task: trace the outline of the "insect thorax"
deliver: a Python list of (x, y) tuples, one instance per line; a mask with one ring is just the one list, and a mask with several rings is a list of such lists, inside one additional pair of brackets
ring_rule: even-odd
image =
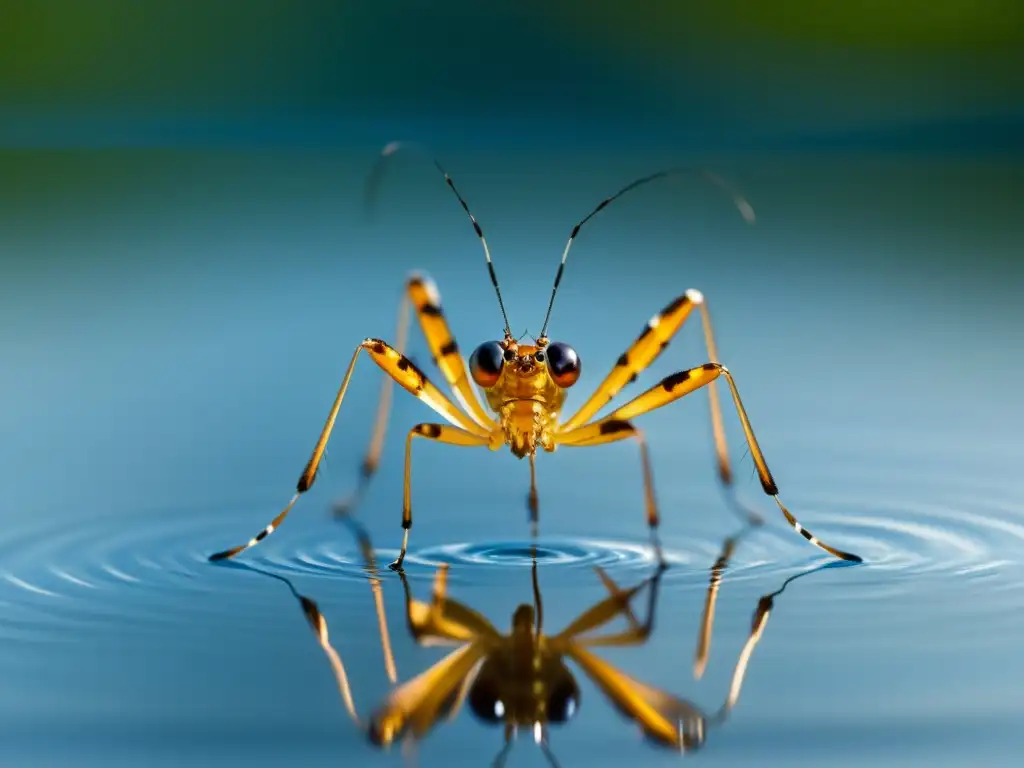
[(548, 451), (555, 450), (551, 432), (557, 415), (549, 410), (544, 403), (534, 400), (511, 400), (500, 406), (499, 413), (501, 425), (505, 435), (505, 439), (511, 449), (513, 454), (520, 458), (533, 454), (539, 447)]

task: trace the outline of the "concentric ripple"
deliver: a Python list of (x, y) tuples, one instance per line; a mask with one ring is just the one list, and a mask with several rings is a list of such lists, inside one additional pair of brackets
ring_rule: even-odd
[[(411, 548), (403, 563), (407, 579), (416, 580), (432, 578), (438, 566), (450, 565), (449, 580), (453, 582), (488, 583), (506, 578), (511, 570), (529, 569), (535, 557), (539, 568), (559, 568), (564, 578), (572, 580), (575, 574), (586, 574), (596, 565), (610, 572), (651, 572), (658, 560), (649, 542), (637, 541), (541, 537), (535, 545), (528, 540), (485, 542), (460, 542)], [(281, 551), (254, 556), (251, 562), (284, 575), (300, 575), (318, 577), (365, 578), (366, 568), (361, 553), (355, 550), (336, 548), (339, 542), (323, 540), (312, 546), (299, 546), (292, 554)], [(713, 560), (717, 544), (693, 542), (688, 549), (664, 550), (664, 556), (675, 574), (704, 569), (709, 557)], [(398, 557), (399, 549), (383, 548), (375, 551), (377, 571), (387, 574), (387, 565)]]
[[(357, 541), (344, 526), (322, 514), (297, 516), (264, 542), (228, 564), (209, 564), (208, 554), (236, 542), (261, 524), (250, 511), (212, 514), (197, 510), (135, 519), (124, 517), (84, 519), (58, 527), (8, 531), (0, 545), (0, 602), (4, 607), (0, 640), (61, 640), (90, 627), (115, 631), (125, 624), (201, 632), (227, 609), (238, 621), (265, 622), (266, 576), (353, 584), (366, 581), (367, 571)], [(795, 514), (821, 539), (863, 555), (866, 563), (843, 581), (844, 598), (872, 598), (954, 585), (985, 588), (985, 611), (1024, 606), (1024, 509), (1012, 503), (963, 494), (947, 497), (942, 505), (894, 499), (820, 498), (794, 505)], [(409, 580), (429, 581), (439, 565), (448, 563), (453, 584), (484, 586), (506, 582), (530, 566), (534, 556), (552, 588), (592, 585), (594, 565), (627, 580), (651, 574), (657, 557), (646, 539), (542, 537), (535, 547), (527, 538), (505, 541), (469, 540), (416, 547), (416, 535), (404, 565)], [(767, 525), (742, 537), (724, 575), (728, 581), (787, 575), (831, 560), (770, 515)], [(670, 589), (703, 589), (724, 542), (715, 536), (667, 529), (662, 542), (670, 568), (663, 582)], [(386, 567), (399, 553), (394, 549), (377, 549), (377, 568), (386, 585), (398, 577)], [(331, 596), (365, 600), (364, 589), (331, 589)]]
[[(649, 543), (597, 539), (541, 538), (535, 547), (529, 540), (501, 542), (462, 542), (420, 549), (410, 558), (417, 566), (433, 568), (441, 564), (449, 564), (451, 578), (479, 582), (486, 577), (487, 581), (506, 579), (509, 571), (530, 568), (536, 558), (538, 568), (546, 570), (557, 568), (560, 572), (560, 581), (575, 584), (574, 576), (578, 573), (589, 580), (592, 576), (585, 572), (598, 566), (609, 572), (623, 574), (635, 571), (639, 578), (651, 573), (658, 563), (655, 551)], [(698, 553), (674, 550), (664, 552), (665, 559), (673, 568), (673, 573), (681, 575), (694, 562), (698, 560)]]

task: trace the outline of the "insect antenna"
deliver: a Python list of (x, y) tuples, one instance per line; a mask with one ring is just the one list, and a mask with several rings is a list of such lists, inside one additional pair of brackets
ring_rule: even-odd
[(674, 168), (660, 171), (635, 180), (601, 202), (585, 217), (574, 226), (566, 245), (556, 274), (542, 330), (537, 343), (547, 342), (547, 329), (556, 293), (559, 286), (570, 249), (581, 228), (593, 217), (615, 200), (631, 190), (653, 181), (671, 176), (695, 174), (726, 191), (732, 198), (735, 206), (746, 221), (753, 223), (756, 217), (753, 208), (744, 196), (735, 189), (730, 183), (720, 176), (707, 170), (698, 168)]
[[(494, 288), (504, 323), (506, 340), (512, 340), (513, 336), (501, 294), (497, 277), (489, 249), (481, 227), (465, 201), (455, 186), (450, 176), (436, 159), (431, 158), (434, 165), (443, 176), (448, 186), (458, 200), (471, 222), (474, 230), (482, 245), (490, 279)], [(382, 149), (367, 181), (364, 200), (368, 210), (373, 208), (387, 158), (404, 148), (415, 148), (422, 153), (422, 149), (406, 142), (392, 141)]]

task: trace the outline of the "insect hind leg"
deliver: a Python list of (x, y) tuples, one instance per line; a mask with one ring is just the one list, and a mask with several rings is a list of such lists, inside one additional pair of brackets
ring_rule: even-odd
[(584, 430), (611, 430), (614, 425), (660, 408), (710, 384), (721, 376), (725, 378), (763, 489), (766, 494), (773, 497), (781, 511), (792, 527), (812, 544), (843, 560), (861, 562), (860, 556), (833, 547), (820, 540), (803, 527), (782, 503), (775, 481), (768, 468), (765, 457), (759, 445), (732, 375), (725, 366), (715, 362), (710, 362), (700, 366), (671, 374), (645, 392), (601, 419), (563, 436), (562, 440)]

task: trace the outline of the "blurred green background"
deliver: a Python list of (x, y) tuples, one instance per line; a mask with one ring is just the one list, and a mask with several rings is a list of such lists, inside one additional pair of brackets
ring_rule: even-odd
[[(579, 350), (585, 371), (569, 402), (577, 405), (657, 309), (691, 286), (707, 295), (721, 345), (786, 501), (817, 536), (863, 553), (870, 566), (803, 580), (787, 593), (755, 660), (740, 711), (702, 765), (829, 766), (1013, 765), (1022, 751), (1020, 500), (1024, 218), (1024, 3), (1009, 0), (817, 2), (453, 2), (1, 0), (0, 18), (0, 746), (3, 766), (274, 766), (296, 761), (389, 766), (345, 720), (334, 683), (291, 595), (278, 584), (206, 565), (206, 555), (255, 534), (285, 502), (318, 433), (353, 345), (368, 335), (390, 338), (404, 274), (422, 268), (436, 277), (463, 351), (502, 331), (477, 239), (433, 168), (413, 153), (395, 156), (372, 221), (361, 208), (363, 182), (385, 141), (418, 139), (438, 153), (487, 233), (514, 331), (538, 331), (554, 271), (572, 224), (627, 180), (679, 162), (712, 166), (750, 196), (759, 222), (748, 228), (722, 196), (688, 179), (650, 186), (616, 203), (579, 234), (553, 313), (551, 333)], [(620, 656), (632, 675), (682, 689), (708, 569), (732, 524), (714, 481), (704, 399), (700, 396), (646, 420), (667, 548), (689, 554), (650, 648)], [(325, 509), (351, 488), (370, 427), (380, 372), (368, 366), (353, 377), (322, 478), (281, 530), (245, 557), (272, 571), (303, 573), (340, 639), (363, 707), (386, 690), (366, 585), (339, 572), (352, 548)], [(526, 536), (527, 467), (504, 454), (416, 446), (414, 548), (458, 542), (515, 542)], [(543, 533), (645, 545), (634, 445), (549, 456), (538, 465)], [(770, 525), (743, 558), (762, 569), (724, 587), (716, 648), (739, 652), (758, 596), (819, 556), (762, 498), (732, 415), (727, 416), (742, 493), (761, 502)], [(592, 690), (580, 721), (557, 737), (565, 763), (679, 765), (679, 756), (644, 750)], [(392, 429), (363, 516), (380, 548), (399, 544), (403, 430), (430, 414), (410, 397), (396, 397)], [(527, 575), (473, 565), (459, 585), (502, 626), (528, 588)], [(465, 716), (432, 741), (425, 764), (480, 765), (499, 743)], [(602, 590), (568, 569), (543, 574), (553, 627)], [(628, 394), (707, 357), (697, 330), (689, 328)], [(430, 657), (396, 630), (403, 675)], [(695, 695), (710, 704), (728, 688), (726, 660)], [(392, 620), (400, 627), (401, 585), (385, 573)]]
[(239, 1), (7, 0), (0, 11), (0, 142), (23, 145), (366, 142), (375, 145), (395, 127), (419, 128), (416, 138), (494, 143), (536, 138), (538, 133), (565, 143), (696, 144), (702, 147), (816, 146), (811, 142), (896, 145), (903, 148), (1020, 146), (1024, 89), (1024, 9), (1016, 0), (925, 0), (838, 2), (611, 2), (423, 2)]

